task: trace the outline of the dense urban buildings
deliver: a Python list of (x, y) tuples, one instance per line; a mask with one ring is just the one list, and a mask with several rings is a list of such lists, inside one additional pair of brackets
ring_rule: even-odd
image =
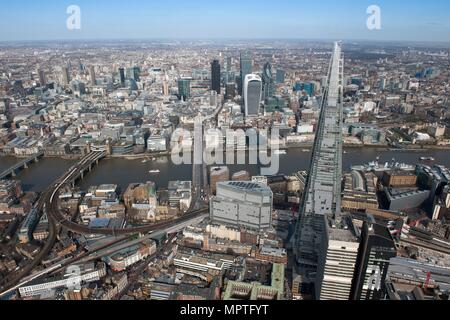
[[(22, 300), (224, 300), (228, 301), (316, 300), (448, 300), (450, 287), (450, 182), (448, 81), (449, 77), (449, 48), (438, 44), (387, 43), (269, 40), (173, 40), (111, 41), (92, 42), (76, 41), (21, 44), (0, 43), (0, 299)], [(264, 174), (263, 169), (278, 164), (274, 174)]]

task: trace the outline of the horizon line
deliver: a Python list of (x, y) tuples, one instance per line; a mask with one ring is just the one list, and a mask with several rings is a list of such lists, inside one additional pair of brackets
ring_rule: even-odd
[(389, 39), (375, 39), (353, 38), (314, 38), (300, 37), (296, 38), (290, 37), (283, 38), (283, 37), (276, 38), (272, 37), (265, 38), (251, 37), (225, 37), (221, 38), (215, 37), (216, 38), (200, 37), (160, 37), (114, 38), (100, 37), (98, 38), (73, 38), (37, 39), (0, 40), (0, 43), (4, 44), (15, 43), (34, 43), (32, 42), (40, 43), (45, 42), (49, 43), (56, 42), (63, 42), (67, 43), (74, 42), (91, 42), (100, 41), (104, 42), (113, 41), (127, 42), (140, 41), (181, 41), (179, 42), (188, 41), (310, 41), (325, 42), (329, 41), (332, 42), (336, 41), (353, 42), (385, 43), (401, 43), (424, 44), (441, 44), (450, 45), (450, 41), (438, 40), (411, 40)]

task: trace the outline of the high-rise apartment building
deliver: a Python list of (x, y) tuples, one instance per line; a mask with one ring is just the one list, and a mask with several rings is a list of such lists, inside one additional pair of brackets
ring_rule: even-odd
[(344, 222), (340, 225), (333, 225), (332, 219), (326, 222), (324, 232), (325, 234), (322, 240), (322, 246), (320, 249), (322, 253), (319, 257), (317, 270), (320, 281), (315, 284), (316, 298), (323, 300), (349, 300), (350, 296), (358, 253), (359, 245), (359, 241), (355, 234), (351, 225)]

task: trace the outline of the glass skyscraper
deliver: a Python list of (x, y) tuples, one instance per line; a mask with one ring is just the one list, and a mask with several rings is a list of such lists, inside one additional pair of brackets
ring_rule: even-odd
[(190, 99), (191, 92), (190, 84), (191, 80), (189, 79), (179, 79), (178, 82), (178, 88), (179, 98), (184, 100), (186, 101), (189, 97)]
[(263, 98), (265, 99), (274, 95), (275, 91), (275, 87), (273, 77), (273, 73), (271, 64), (268, 62), (264, 65), (263, 70), (262, 76), (263, 86)]
[[(346, 228), (341, 212), (342, 164), (343, 93), (342, 83), (343, 79), (343, 59), (340, 41), (336, 42), (330, 65), (327, 81), (327, 93), (322, 101), (321, 112), (317, 126), (317, 133), (315, 138), (309, 173), (304, 193), (296, 229), (294, 248), (297, 264), (296, 273), (301, 276), (303, 284), (308, 286), (313, 285), (316, 299), (350, 298), (350, 287), (354, 269), (352, 265), (356, 259), (357, 249), (354, 236), (347, 233), (351, 230)], [(334, 247), (341, 239), (345, 244), (341, 249)], [(334, 264), (339, 267), (335, 269), (328, 267)], [(339, 268), (343, 269), (343, 273), (339, 274)], [(338, 278), (338, 282), (332, 280)]]
[(122, 66), (120, 69), (119, 67), (119, 76), (121, 87), (124, 87), (125, 85), (125, 70)]
[(361, 243), (356, 264), (354, 277), (352, 285), (351, 296), (351, 300), (382, 300), (384, 289), (383, 285), (386, 279), (389, 266), (391, 259), (397, 256), (395, 243), (389, 231), (386, 227), (370, 222), (364, 222), (361, 234)]
[(220, 62), (217, 60), (213, 60), (213, 62), (211, 64), (211, 90), (216, 91), (218, 95), (219, 94), (221, 93), (221, 71)]
[(234, 80), (231, 75), (232, 58), (230, 57), (226, 57), (224, 64), (225, 64), (225, 85), (229, 84), (227, 83), (229, 82), (233, 82)]
[(246, 53), (241, 53), (240, 60), (240, 79), (241, 79), (239, 88), (239, 92), (242, 96), (245, 80), (247, 75), (252, 74), (252, 60), (250, 56)]
[(280, 84), (285, 82), (285, 71), (281, 69), (277, 69), (276, 76), (276, 81), (279, 85)]
[(258, 75), (250, 74), (245, 77), (243, 95), (244, 93), (245, 111), (245, 117), (252, 116), (257, 116), (259, 113), (259, 109), (261, 100), (262, 90), (262, 80)]

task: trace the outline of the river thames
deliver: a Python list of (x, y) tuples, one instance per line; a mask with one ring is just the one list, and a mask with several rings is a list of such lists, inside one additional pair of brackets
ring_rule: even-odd
[[(192, 165), (173, 165), (170, 156), (143, 163), (142, 159), (132, 160), (121, 158), (113, 158), (103, 159), (100, 163), (79, 185), (82, 189), (87, 189), (90, 185), (109, 184), (117, 184), (122, 191), (130, 183), (154, 181), (159, 188), (165, 188), (170, 180), (192, 180)], [(378, 157), (381, 164), (394, 160), (401, 163), (415, 164), (420, 162), (419, 157), (434, 157), (437, 163), (450, 167), (450, 151), (442, 150), (402, 151), (391, 151), (369, 148), (365, 149), (355, 148), (350, 148), (345, 151), (343, 158), (343, 171), (349, 171), (352, 165), (364, 164), (374, 161)], [(24, 191), (42, 191), (67, 170), (75, 161), (55, 158), (45, 158), (36, 163), (31, 164), (29, 168), (21, 171), (16, 178), (22, 181)], [(288, 149), (286, 155), (280, 155), (280, 166), (279, 173), (288, 175), (301, 170), (308, 170), (311, 155), (310, 151), (299, 149)], [(245, 169), (252, 175), (260, 175), (260, 165), (229, 165), (231, 174)], [(0, 172), (20, 161), (11, 157), (0, 157)], [(149, 170), (161, 170), (159, 175), (150, 174)]]

